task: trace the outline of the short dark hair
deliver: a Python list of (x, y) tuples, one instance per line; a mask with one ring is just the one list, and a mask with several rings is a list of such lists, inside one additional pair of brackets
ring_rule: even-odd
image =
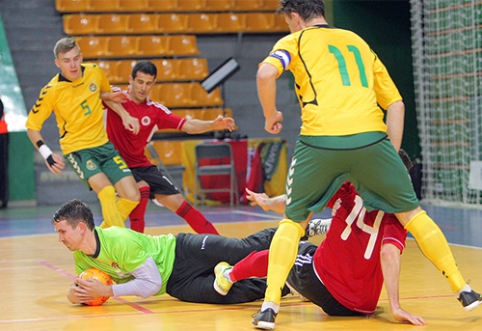
[(85, 223), (90, 230), (93, 230), (95, 225), (94, 220), (93, 214), (91, 210), (87, 204), (78, 199), (73, 199), (63, 204), (55, 213), (52, 218), (52, 224), (65, 220), (74, 229), (81, 222)]
[(277, 10), (277, 13), (282, 14), (289, 14), (293, 12), (298, 13), (303, 20), (306, 21), (311, 19), (315, 17), (325, 16), (325, 11), (324, 4), (322, 0), (280, 0), (280, 6)]
[(157, 74), (157, 68), (151, 61), (147, 60), (139, 60), (135, 65), (132, 70), (131, 77), (132, 75), (132, 80), (136, 78), (138, 72), (141, 72), (155, 77), (153, 78), (156, 78)]

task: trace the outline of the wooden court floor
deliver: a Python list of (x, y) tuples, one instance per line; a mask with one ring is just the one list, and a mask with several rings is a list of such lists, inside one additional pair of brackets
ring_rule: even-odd
[[(0, 303), (0, 330), (200, 330), (255, 330), (251, 325), (251, 317), (259, 309), (261, 302), (232, 305), (217, 305), (185, 303), (166, 295), (144, 299), (137, 297), (112, 298), (102, 306), (94, 307), (71, 305), (65, 297), (74, 274), (72, 255), (58, 240), (49, 219), (56, 207), (45, 207), (44, 211), (14, 210), (0, 210), (0, 285), (3, 299)], [(283, 298), (281, 312), (276, 321), (276, 330), (444, 330), (482, 330), (482, 307), (466, 313), (451, 293), (449, 285), (433, 265), (424, 258), (413, 240), (409, 239), (403, 257), (400, 291), (401, 304), (404, 309), (424, 317), (429, 325), (421, 327), (398, 323), (392, 318), (384, 290), (375, 314), (370, 317), (335, 318), (326, 316), (322, 310), (310, 303), (301, 301), (297, 296)], [(216, 207), (202, 210), (224, 236), (243, 237), (265, 227), (277, 226), (276, 216), (251, 207), (244, 206), (233, 209)], [(471, 280), (474, 289), (482, 292), (482, 251), (475, 246), (452, 245), (453, 251), (464, 277)], [(171, 213), (157, 207), (149, 210), (147, 234), (190, 232), (189, 228)], [(458, 230), (442, 221), (441, 227), (451, 233)], [(318, 243), (322, 241), (322, 236), (311, 241)], [(478, 223), (479, 238), (482, 225)]]

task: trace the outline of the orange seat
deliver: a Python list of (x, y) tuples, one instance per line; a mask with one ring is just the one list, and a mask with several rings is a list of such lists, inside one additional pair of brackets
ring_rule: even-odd
[(148, 0), (148, 7), (149, 11), (158, 12), (167, 12), (175, 10), (177, 7), (177, 0)]
[(273, 25), (272, 31), (281, 32), (290, 32), (289, 27), (285, 19), (284, 15), (279, 14), (275, 14), (274, 23), (274, 27)]
[(240, 13), (220, 13), (218, 15), (217, 24), (218, 32), (229, 33), (241, 32), (245, 30), (245, 18), (246, 14)]
[(157, 25), (157, 31), (161, 33), (180, 33), (184, 32), (187, 28), (187, 14), (179, 14), (171, 13), (169, 14), (158, 14)]
[(187, 12), (192, 11), (203, 11), (206, 6), (206, 0), (177, 0), (177, 11)]
[(110, 83), (118, 83), (117, 78), (117, 71), (116, 73), (117, 67), (117, 62), (115, 61), (106, 60), (102, 61), (98, 61), (96, 62), (98, 66), (102, 69), (107, 78)]
[(236, 0), (236, 6), (235, 10), (238, 11), (255, 11), (260, 10), (262, 6), (262, 2), (259, 0)]
[(236, 4), (235, 0), (206, 0), (206, 4), (205, 9), (207, 11), (228, 11), (232, 10), (236, 8)]
[(108, 38), (108, 47), (109, 57), (127, 57), (138, 56), (138, 42), (137, 37), (131, 36), (113, 36)]
[(90, 2), (90, 7), (89, 11), (98, 12), (112, 12), (120, 10), (119, 5), (119, 0), (89, 0)]
[(123, 82), (127, 83), (128, 79), (132, 72), (133, 67), (134, 67), (137, 62), (137, 60), (119, 60), (118, 62), (117, 60), (116, 71), (116, 82)]
[(170, 54), (169, 49), (169, 36), (146, 35), (142, 35), (138, 37), (139, 41), (138, 49), (139, 51), (138, 56), (150, 56), (154, 57), (158, 56), (162, 56)]
[(209, 75), (208, 63), (206, 58), (188, 58), (184, 59), (179, 59), (180, 64), (179, 67), (179, 78), (183, 80), (201, 80)]
[(264, 10), (275, 11), (280, 7), (279, 0), (262, 0), (261, 8)]
[(100, 17), (98, 27), (99, 25), (99, 34), (126, 34), (128, 30), (128, 20), (129, 16), (125, 14), (101, 14)]
[(193, 33), (212, 33), (216, 32), (217, 26), (217, 14), (196, 13), (192, 13), (188, 15), (187, 26), (187, 31)]
[(156, 84), (153, 88), (151, 92), (151, 99), (160, 103), (170, 108), (188, 107), (192, 106), (189, 95), (190, 91), (190, 87), (189, 84), (181, 83), (165, 83), (161, 84)]
[(98, 31), (98, 27), (99, 15), (72, 14), (63, 15), (63, 26), (64, 32), (68, 35), (75, 35), (96, 34)]
[(104, 57), (108, 55), (107, 46), (107, 39), (103, 37), (93, 36), (84, 36), (82, 37), (76, 37), (76, 41), (80, 48), (84, 59), (95, 58), (99, 58)]
[(190, 89), (190, 94), (191, 102), (195, 107), (214, 106), (220, 106), (224, 103), (221, 97), (220, 89), (219, 87), (214, 90), (208, 94), (201, 85), (201, 84), (196, 82), (191, 84)]
[(274, 26), (275, 16), (277, 16), (273, 13), (251, 12), (253, 13), (247, 13), (246, 16), (245, 27), (246, 31), (251, 32), (264, 32), (271, 31)]
[(157, 15), (153, 14), (147, 14), (141, 13), (143, 14), (130, 14), (128, 22), (128, 29), (129, 33), (139, 34), (143, 34), (156, 33), (158, 29), (157, 26)]
[(169, 36), (169, 40), (168, 44), (169, 48), (169, 54), (174, 55), (182, 56), (183, 55), (197, 55), (200, 53), (197, 47), (197, 40), (195, 35), (172, 35), (174, 36)]
[(173, 59), (157, 59), (152, 61), (157, 68), (157, 76), (156, 80), (160, 82), (163, 81), (174, 81), (179, 79), (179, 67), (180, 61)]
[(56, 0), (55, 5), (56, 10), (62, 13), (66, 13), (71, 12), (73, 13), (78, 12), (84, 12), (89, 11), (90, 5), (90, 1), (88, 0)]
[(119, 0), (119, 10), (125, 12), (143, 12), (148, 10), (149, 8), (149, 0)]

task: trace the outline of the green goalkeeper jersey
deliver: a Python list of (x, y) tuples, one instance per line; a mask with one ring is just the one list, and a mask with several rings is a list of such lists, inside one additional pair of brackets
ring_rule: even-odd
[(166, 286), (172, 271), (175, 258), (176, 238), (173, 234), (152, 236), (136, 232), (126, 228), (114, 227), (103, 229), (96, 227), (95, 229), (97, 244), (97, 252), (93, 255), (88, 255), (78, 249), (74, 253), (74, 259), (76, 267), (76, 273), (78, 274), (87, 269), (93, 267), (102, 270), (111, 276), (114, 281), (118, 284), (124, 283), (134, 279), (131, 273), (145, 262), (147, 258), (152, 257), (155, 261), (162, 278), (162, 288), (156, 295), (162, 294), (166, 292)]

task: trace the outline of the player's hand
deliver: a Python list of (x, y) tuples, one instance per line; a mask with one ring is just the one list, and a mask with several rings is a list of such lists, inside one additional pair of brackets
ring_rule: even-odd
[(51, 159), (50, 157), (46, 160), (45, 161), (47, 167), (52, 173), (57, 174), (62, 172), (65, 167), (65, 163), (63, 157), (55, 153), (51, 153)]
[(228, 117), (224, 117), (220, 115), (213, 121), (213, 127), (215, 131), (228, 130), (231, 132), (233, 131), (235, 127), (235, 123), (233, 118)]
[(282, 130), (282, 126), (281, 122), (283, 121), (283, 115), (280, 111), (276, 111), (272, 117), (266, 118), (265, 123), (265, 130), (270, 133), (273, 134), (277, 134)]
[(270, 210), (269, 205), (269, 200), (270, 198), (264, 193), (256, 193), (252, 191), (247, 188), (245, 188), (247, 194), (246, 198), (250, 201), (250, 205), (253, 206), (259, 205), (264, 211), (266, 211)]
[(75, 286), (74, 293), (75, 296), (81, 303), (90, 301), (98, 297), (103, 296), (107, 296), (109, 297), (113, 295), (111, 291), (111, 286), (102, 283), (95, 278), (91, 278), (81, 279), (77, 278), (74, 282)]
[(139, 121), (138, 119), (129, 115), (128, 115), (124, 118), (122, 119), (123, 121), (124, 128), (128, 130), (133, 132), (134, 134), (138, 134), (140, 130), (140, 126)]
[(414, 325), (423, 326), (423, 325), (427, 325), (427, 322), (421, 317), (410, 313), (405, 311), (401, 308), (395, 309), (397, 310), (392, 311), (392, 313), (395, 319), (400, 322), (408, 322)]

